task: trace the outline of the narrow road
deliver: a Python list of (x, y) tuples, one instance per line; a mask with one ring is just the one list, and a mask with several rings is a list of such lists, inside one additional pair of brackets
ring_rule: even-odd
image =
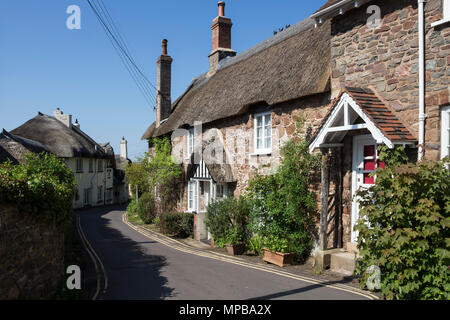
[(227, 262), (178, 250), (166, 244), (159, 243), (131, 228), (122, 221), (123, 208), (102, 208), (79, 212), (79, 225), (86, 251), (85, 258), (86, 262), (82, 269), (83, 285), (88, 287), (92, 298), (107, 300), (161, 300), (248, 300), (292, 299), (299, 300), (359, 300), (368, 298), (352, 292), (307, 281), (294, 279), (285, 275), (272, 273), (265, 270)]

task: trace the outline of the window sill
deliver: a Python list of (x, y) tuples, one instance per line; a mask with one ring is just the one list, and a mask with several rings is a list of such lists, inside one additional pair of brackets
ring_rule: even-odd
[(442, 19), (431, 24), (432, 27), (436, 27), (450, 22), (450, 19), (448, 18), (446, 19)]
[(260, 151), (250, 154), (251, 157), (262, 156), (271, 156), (272, 154), (272, 150), (268, 150), (264, 151)]

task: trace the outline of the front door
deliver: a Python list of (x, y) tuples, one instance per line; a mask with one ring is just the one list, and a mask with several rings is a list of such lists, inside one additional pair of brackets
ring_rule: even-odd
[(384, 163), (379, 162), (378, 145), (371, 135), (365, 135), (363, 136), (356, 136), (353, 140), (353, 165), (352, 188), (353, 203), (352, 206), (352, 229), (351, 242), (356, 243), (358, 239), (358, 232), (354, 230), (354, 228), (359, 217), (359, 202), (357, 197), (355, 197), (356, 192), (361, 188), (368, 188), (375, 184), (375, 177), (369, 175), (380, 167), (384, 167)]

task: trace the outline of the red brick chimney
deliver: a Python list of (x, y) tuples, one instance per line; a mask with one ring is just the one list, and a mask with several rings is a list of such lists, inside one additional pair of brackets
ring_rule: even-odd
[(157, 59), (157, 86), (158, 94), (157, 92), (156, 111), (156, 127), (159, 127), (162, 121), (167, 119), (169, 117), (171, 110), (171, 67), (173, 59), (167, 54), (167, 46), (168, 40), (164, 39), (162, 42), (162, 52), (161, 56)]
[(212, 52), (209, 56), (209, 60), (210, 64), (209, 74), (211, 75), (215, 72), (220, 61), (225, 58), (231, 56), (235, 56), (236, 52), (231, 49), (231, 32), (232, 24), (231, 19), (225, 17), (225, 1), (219, 1), (218, 4), (219, 11), (218, 16), (213, 21), (211, 29), (212, 29)]

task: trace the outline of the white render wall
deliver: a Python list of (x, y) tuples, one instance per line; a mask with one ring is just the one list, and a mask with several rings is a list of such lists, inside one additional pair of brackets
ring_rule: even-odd
[[(76, 209), (82, 208), (86, 206), (102, 206), (106, 204), (111, 204), (113, 201), (113, 169), (111, 168), (106, 169), (108, 160), (104, 159), (93, 159), (93, 172), (89, 172), (89, 158), (83, 158), (83, 172), (76, 172), (76, 168), (77, 158), (71, 158), (65, 160), (67, 164), (74, 173), (75, 178), (76, 178), (78, 194), (78, 200), (75, 196), (73, 203), (73, 208)], [(85, 189), (90, 189), (89, 201), (85, 204)], [(98, 161), (102, 161), (103, 172), (98, 172)], [(102, 187), (101, 197), (98, 199), (98, 187)], [(108, 189), (110, 189), (110, 197), (109, 199)]]

